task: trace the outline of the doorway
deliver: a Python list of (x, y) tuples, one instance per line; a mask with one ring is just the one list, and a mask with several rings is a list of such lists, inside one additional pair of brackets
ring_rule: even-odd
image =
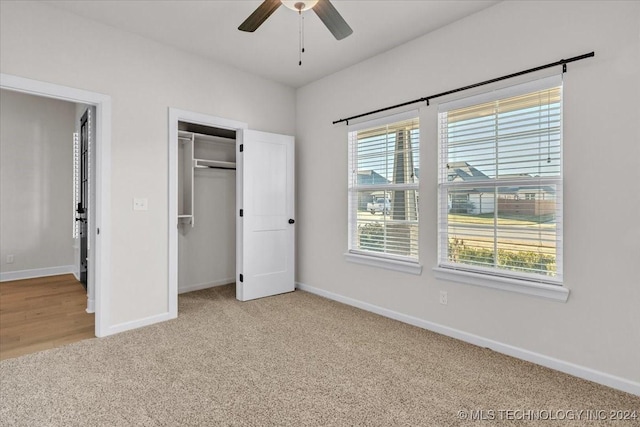
[(90, 157), (89, 147), (90, 143), (90, 119), (91, 108), (88, 108), (82, 116), (80, 120), (80, 131), (78, 147), (74, 147), (74, 153), (78, 158), (77, 170), (74, 175), (76, 188), (74, 190), (78, 198), (76, 205), (76, 218), (78, 233), (77, 237), (79, 240), (79, 279), (86, 291), (88, 287), (88, 257), (89, 217), (90, 182), (94, 179), (89, 173)]
[[(186, 130), (185, 124), (194, 133), (205, 135), (208, 129), (215, 129), (218, 136), (235, 137), (236, 132), (247, 127), (245, 123), (173, 108), (169, 108), (169, 192), (168, 196), (169, 216), (169, 263), (168, 267), (169, 283), (169, 310), (171, 319), (177, 317), (178, 309), (179, 277), (179, 251), (181, 236), (189, 232), (183, 227), (191, 227), (198, 219), (193, 217), (193, 193), (185, 208), (185, 198), (183, 192), (179, 187), (179, 175), (192, 166), (193, 153), (188, 154), (186, 159), (181, 151), (181, 146), (180, 133)], [(235, 149), (235, 139), (232, 145)], [(232, 207), (234, 212), (236, 207)]]
[(236, 217), (235, 213), (236, 197), (236, 131), (212, 127), (180, 121), (178, 133), (178, 220), (178, 294), (235, 283), (235, 275)]
[(6, 74), (0, 74), (0, 88), (6, 90), (20, 92), (42, 97), (58, 99), (70, 102), (95, 106), (96, 110), (96, 125), (95, 164), (96, 168), (95, 193), (95, 220), (93, 224), (89, 220), (88, 231), (88, 237), (93, 244), (94, 251), (89, 251), (89, 265), (94, 266), (94, 274), (89, 274), (87, 278), (87, 289), (89, 296), (86, 311), (96, 313), (95, 320), (95, 335), (100, 337), (112, 334), (107, 321), (107, 306), (109, 299), (110, 265), (110, 164), (111, 120), (111, 98), (106, 95)]

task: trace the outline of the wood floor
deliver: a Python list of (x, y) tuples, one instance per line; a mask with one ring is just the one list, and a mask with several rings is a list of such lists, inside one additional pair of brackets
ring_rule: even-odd
[(87, 298), (86, 291), (72, 274), (4, 282), (0, 282), (0, 360), (6, 359), (51, 348), (94, 337), (94, 314), (86, 314)]

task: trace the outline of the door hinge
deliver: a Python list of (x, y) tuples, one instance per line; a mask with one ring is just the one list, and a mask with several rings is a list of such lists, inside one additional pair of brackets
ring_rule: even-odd
[(243, 282), (243, 274), (240, 274), (239, 277), (240, 282)]
[(96, 232), (97, 230), (97, 235), (101, 234), (100, 233), (100, 229), (98, 227), (97, 229)]
[(239, 214), (240, 217), (243, 217), (243, 209), (240, 209)]
[(243, 152), (243, 144), (240, 144), (240, 146), (239, 151), (242, 152)]

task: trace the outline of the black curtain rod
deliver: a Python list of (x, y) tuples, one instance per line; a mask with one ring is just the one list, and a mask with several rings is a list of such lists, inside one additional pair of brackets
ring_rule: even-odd
[(431, 99), (432, 99), (459, 92), (496, 82), (538, 71), (556, 66), (563, 65), (563, 73), (566, 72), (566, 64), (595, 56), (595, 52), (592, 52), (567, 59), (562, 59), (558, 61), (511, 74), (470, 85), (451, 90), (433, 95), (379, 109), (365, 113), (334, 121), (333, 122), (334, 125), (342, 122), (347, 122), (351, 120), (378, 113), (421, 102), (426, 102), (428, 106)]

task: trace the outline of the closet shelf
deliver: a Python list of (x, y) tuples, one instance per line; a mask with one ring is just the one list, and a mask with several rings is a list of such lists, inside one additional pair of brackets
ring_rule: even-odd
[(184, 131), (178, 131), (178, 139), (191, 139), (192, 137), (199, 140), (201, 142), (205, 142), (227, 144), (235, 144), (235, 139), (228, 138), (223, 136), (218, 136), (208, 135), (199, 133)]
[(227, 171), (236, 169), (235, 156), (235, 131), (233, 131), (234, 139), (226, 135), (224, 130), (217, 129), (215, 134), (206, 134), (182, 130), (178, 130), (178, 224), (183, 227), (187, 225), (194, 227), (195, 216), (194, 211), (195, 187), (194, 182), (197, 175), (203, 176), (195, 171), (215, 169)]
[(198, 159), (194, 159), (194, 168), (209, 168), (232, 169), (236, 169), (236, 163), (232, 162), (213, 160)]

